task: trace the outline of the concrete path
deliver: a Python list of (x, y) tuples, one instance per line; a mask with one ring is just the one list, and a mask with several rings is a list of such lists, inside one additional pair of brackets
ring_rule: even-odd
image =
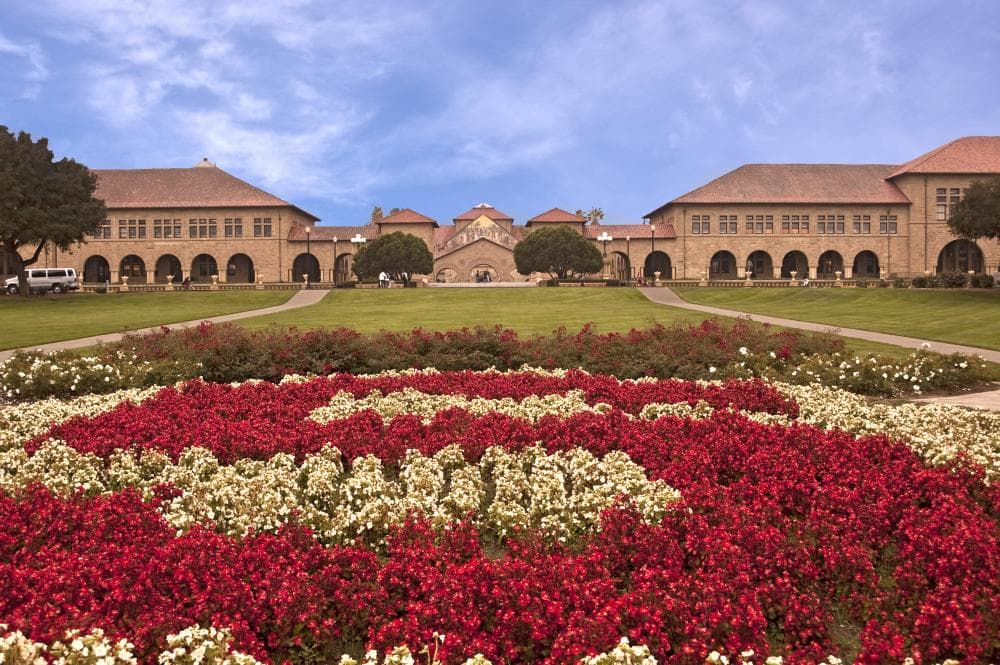
[[(939, 353), (963, 353), (974, 357), (978, 356), (990, 362), (1000, 363), (1000, 351), (979, 348), (856, 329), (838, 327), (829, 325), (762, 315), (686, 302), (670, 289), (665, 287), (640, 287), (640, 291), (648, 298), (655, 303), (721, 316), (748, 318), (757, 322), (818, 332), (832, 332), (842, 336), (889, 344), (914, 349), (926, 348)], [(914, 401), (941, 403), (1000, 411), (1000, 386), (998, 389), (977, 393), (940, 397), (921, 398)]]
[[(206, 321), (214, 323), (220, 323), (267, 315), (308, 306), (318, 303), (330, 291), (326, 290), (310, 290), (298, 290), (289, 300), (282, 304), (270, 307), (205, 318), (183, 322), (165, 324), (147, 328), (129, 331), (130, 334), (135, 333), (143, 334), (157, 331), (165, 325), (173, 329), (192, 327)], [(95, 346), (99, 343), (106, 343), (119, 341), (125, 333), (108, 333), (89, 337), (43, 344), (24, 348), (23, 350), (51, 351)], [(0, 363), (10, 357), (17, 349), (0, 351)]]

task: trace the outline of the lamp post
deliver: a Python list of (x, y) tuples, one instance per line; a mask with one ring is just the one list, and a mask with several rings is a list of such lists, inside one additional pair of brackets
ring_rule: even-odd
[(312, 257), (310, 249), (311, 226), (306, 226), (305, 229), (307, 245), (307, 257), (308, 265), (307, 272), (311, 280), (312, 275), (311, 270), (312, 265), (311, 262)]
[(630, 283), (632, 274), (631, 258), (630, 249), (630, 236), (626, 236), (626, 252), (628, 273), (627, 276), (627, 283)]
[(355, 236), (350, 239), (350, 241), (354, 247), (353, 253), (355, 256), (367, 240), (359, 233), (356, 233)]
[[(655, 232), (656, 226), (650, 223), (651, 235), (651, 246), (650, 263), (652, 268), (655, 268)], [(644, 275), (644, 277), (648, 278), (648, 275)]]
[(337, 280), (336, 270), (337, 252), (337, 247), (338, 239), (335, 235), (332, 240), (333, 240), (333, 258), (331, 274), (331, 280), (335, 287), (336, 286)]
[(604, 230), (601, 235), (597, 237), (597, 240), (603, 243), (603, 256), (607, 257), (607, 244), (614, 239)]

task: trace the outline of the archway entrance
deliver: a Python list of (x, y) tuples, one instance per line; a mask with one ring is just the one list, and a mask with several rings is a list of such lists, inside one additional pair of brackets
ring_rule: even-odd
[(251, 283), (255, 281), (254, 265), (252, 259), (245, 254), (240, 253), (232, 256), (227, 263), (226, 281), (237, 283)]
[(84, 264), (84, 268), (83, 281), (87, 283), (102, 283), (110, 280), (110, 267), (108, 262), (103, 256), (95, 255), (88, 258)]
[(626, 281), (631, 280), (631, 268), (628, 256), (624, 252), (616, 251), (609, 254), (609, 270), (611, 279)]
[(855, 258), (853, 263), (852, 274), (854, 278), (871, 278), (880, 276), (878, 257), (874, 252), (866, 250), (859, 253)]
[(792, 278), (791, 272), (796, 272), (796, 278), (801, 279), (808, 277), (808, 264), (807, 259), (804, 253), (800, 251), (794, 250), (786, 254), (782, 260), (781, 273), (781, 278)]
[(660, 272), (660, 279), (672, 279), (673, 275), (670, 257), (666, 253), (659, 251), (654, 251), (647, 255), (644, 264), (643, 276), (647, 281), (655, 279), (655, 272)]
[(773, 279), (773, 266), (771, 257), (766, 251), (758, 250), (749, 255), (746, 266), (748, 278), (757, 279)]
[(306, 274), (310, 283), (315, 283), (321, 280), (319, 263), (317, 258), (310, 253), (308, 254), (304, 253), (297, 256), (293, 262), (292, 273), (292, 282), (303, 282)]
[(491, 266), (487, 264), (480, 264), (471, 268), (469, 275), (469, 281), (477, 283), (490, 283), (500, 281), (499, 273)]
[(936, 271), (937, 273), (950, 272), (967, 272), (971, 270), (978, 274), (984, 272), (984, 263), (982, 251), (975, 242), (963, 239), (950, 241), (939, 253)]
[(200, 254), (194, 258), (190, 277), (192, 282), (199, 283), (204, 283), (211, 282), (213, 276), (218, 274), (218, 269), (216, 261), (213, 256), (205, 254)]
[(345, 253), (336, 257), (335, 266), (334, 283), (339, 284), (355, 280), (351, 269), (353, 258), (352, 253)]
[(729, 251), (719, 251), (712, 256), (709, 267), (709, 279), (737, 279), (737, 273), (735, 257)]
[(817, 277), (824, 279), (834, 279), (837, 271), (843, 274), (843, 260), (840, 254), (834, 250), (830, 250), (825, 252), (820, 256), (817, 269)]
[(169, 254), (160, 257), (157, 261), (155, 266), (154, 279), (155, 283), (168, 283), (168, 277), (172, 276), (173, 283), (179, 283), (183, 280), (181, 263), (176, 256)]
[(120, 266), (119, 277), (128, 277), (129, 284), (144, 284), (147, 280), (147, 276), (144, 262), (138, 255), (128, 255), (122, 259)]
[(458, 274), (453, 268), (446, 268), (439, 270), (435, 277), (435, 281), (442, 283), (450, 283), (455, 281), (458, 275)]

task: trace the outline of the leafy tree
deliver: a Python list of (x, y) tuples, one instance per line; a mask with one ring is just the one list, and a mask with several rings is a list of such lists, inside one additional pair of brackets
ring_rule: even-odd
[(543, 228), (532, 232), (514, 247), (514, 258), (518, 272), (525, 275), (535, 272), (546, 272), (553, 278), (564, 279), (572, 275), (581, 275), (600, 272), (603, 262), (601, 252), (588, 240), (568, 226), (559, 225), (552, 228)]
[(953, 206), (947, 223), (955, 235), (972, 240), (983, 238), (1000, 238), (1000, 177), (992, 177), (973, 182), (965, 191), (964, 195), (958, 203)]
[(370, 216), (370, 224), (376, 224), (384, 218), (383, 210), (379, 205), (374, 206)]
[(605, 216), (603, 209), (595, 207), (586, 212), (581, 209), (577, 209), (574, 214), (584, 217), (587, 221), (587, 223), (594, 225), (599, 225)]
[[(28, 133), (22, 131), (15, 135), (4, 126), (0, 126), (0, 245), (13, 260), (19, 279), (19, 292), (28, 295), (26, 267), (36, 263), (46, 245), (65, 250), (95, 233), (107, 214), (104, 203), (93, 196), (97, 186), (96, 176), (83, 165), (67, 158), (54, 162), (45, 137), (34, 142)], [(22, 258), (20, 249), (27, 249), (28, 257)]]
[(362, 246), (355, 257), (352, 270), (362, 279), (375, 279), (382, 270), (390, 274), (405, 275), (404, 280), (407, 284), (413, 274), (430, 274), (433, 270), (433, 256), (424, 241), (413, 235), (401, 232), (392, 232)]

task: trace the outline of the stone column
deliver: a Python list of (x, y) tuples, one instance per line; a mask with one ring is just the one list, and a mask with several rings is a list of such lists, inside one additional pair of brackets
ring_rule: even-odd
[(852, 267), (845, 266), (844, 269), (844, 279), (852, 279), (853, 277), (853, 267), (851, 266)]
[(809, 266), (809, 278), (812, 279), (816, 279), (817, 277), (817, 273), (818, 267), (814, 265), (813, 266)]

